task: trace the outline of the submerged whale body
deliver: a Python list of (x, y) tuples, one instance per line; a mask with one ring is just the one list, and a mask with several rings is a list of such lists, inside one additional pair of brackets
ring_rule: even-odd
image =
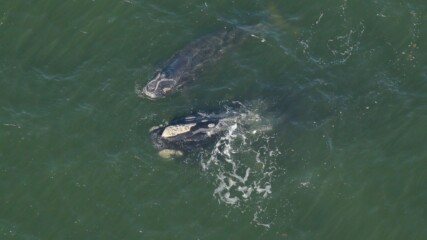
[(211, 142), (216, 140), (229, 129), (232, 125), (236, 124), (239, 120), (245, 116), (245, 113), (231, 112), (207, 115), (203, 114), (197, 114), (175, 119), (168, 125), (155, 127), (150, 130), (150, 134), (154, 147), (159, 151), (159, 155), (166, 158), (181, 156), (186, 152), (190, 151), (195, 148), (202, 147)]
[(142, 92), (148, 97), (152, 99), (160, 98), (173, 93), (180, 89), (189, 82), (195, 79), (197, 73), (205, 66), (220, 58), (225, 49), (233, 45), (241, 36), (241, 32), (235, 29), (233, 30), (224, 30), (206, 35), (192, 42), (182, 49), (175, 53), (173, 57), (168, 60), (160, 71), (156, 72), (153, 78), (147, 83)]

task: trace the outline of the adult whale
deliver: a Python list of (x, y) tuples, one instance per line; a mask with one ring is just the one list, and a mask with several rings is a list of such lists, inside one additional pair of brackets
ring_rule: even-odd
[(150, 136), (154, 146), (159, 151), (159, 155), (164, 158), (170, 158), (182, 156), (185, 153), (198, 148), (203, 147), (222, 136), (230, 127), (238, 122), (247, 115), (245, 112), (237, 111), (229, 111), (216, 114), (196, 114), (174, 119), (167, 126), (159, 126), (153, 127), (150, 131)]
[(226, 49), (242, 40), (244, 35), (242, 30), (236, 29), (227, 29), (205, 35), (195, 40), (174, 54), (165, 64), (160, 71), (156, 72), (154, 76), (146, 85), (143, 89), (143, 93), (149, 98), (154, 99), (164, 97), (177, 91), (196, 78), (197, 73), (204, 67), (219, 59)]

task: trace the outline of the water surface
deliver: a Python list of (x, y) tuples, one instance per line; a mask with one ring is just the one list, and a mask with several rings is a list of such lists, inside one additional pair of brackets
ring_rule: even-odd
[[(0, 6), (0, 232), (2, 239), (427, 239), (426, 147), (427, 125), (427, 4), (420, 0), (381, 0), (364, 2), (344, 0), (298, 1), (207, 1), (189, 0), (177, 2), (168, 0), (84, 1), (80, 0), (63, 2), (50, 0), (20, 1), (2, 0)], [(149, 129), (178, 115), (221, 108), (235, 101), (243, 103), (272, 126), (272, 131), (254, 133), (236, 125), (217, 146), (190, 157), (191, 163), (162, 160), (152, 146), (148, 134)], [(200, 36), (226, 27), (246, 29), (250, 37), (200, 74), (196, 82), (180, 93), (157, 102), (139, 97), (139, 90), (173, 53)]]

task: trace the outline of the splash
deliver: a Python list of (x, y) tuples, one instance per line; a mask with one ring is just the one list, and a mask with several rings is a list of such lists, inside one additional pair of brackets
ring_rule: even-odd
[(274, 137), (271, 131), (272, 127), (266, 120), (262, 118), (254, 111), (246, 109), (246, 116), (242, 121), (230, 126), (225, 135), (218, 140), (211, 151), (199, 155), (201, 166), (204, 172), (213, 177), (213, 196), (221, 204), (234, 208), (238, 208), (244, 211), (252, 211), (254, 224), (268, 228), (270, 224), (263, 221), (267, 217), (260, 217), (268, 208), (268, 201), (273, 193), (272, 182), (278, 170), (276, 163), (277, 158), (281, 153), (274, 145)]

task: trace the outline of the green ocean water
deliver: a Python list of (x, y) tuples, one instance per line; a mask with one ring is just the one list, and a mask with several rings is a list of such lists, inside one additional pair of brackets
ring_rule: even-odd
[[(57, 1), (51, 0), (1, 0), (0, 5), (0, 239), (405, 239), (427, 239), (427, 2), (419, 0), (390, 0), (356, 1), (346, 0), (292, 1), (266, 0), (250, 1), (92, 0)], [(272, 130), (260, 133), (237, 130), (229, 133), (227, 141), (217, 148), (199, 150), (201, 154), (188, 156), (187, 161), (165, 161), (158, 156), (149, 139), (148, 130), (177, 116), (218, 108), (236, 101), (243, 103), (271, 124)], [(190, 87), (167, 98), (154, 101), (140, 97), (140, 89), (175, 52), (200, 36), (224, 28), (242, 28), (251, 36), (224, 55), (221, 60), (205, 69)]]

